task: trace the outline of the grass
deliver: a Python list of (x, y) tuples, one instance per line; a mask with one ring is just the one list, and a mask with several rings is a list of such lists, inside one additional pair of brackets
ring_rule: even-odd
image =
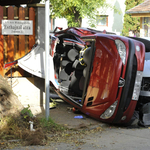
[(65, 130), (65, 127), (61, 125), (56, 124), (49, 116), (48, 120), (45, 118), (41, 118), (40, 121), (40, 125), (44, 131), (48, 133), (50, 130), (50, 132), (63, 131)]
[[(101, 132), (102, 131), (101, 127), (95, 128), (97, 129), (88, 130), (85, 128), (81, 129), (83, 130), (68, 129), (62, 125), (56, 124), (49, 116), (48, 121), (46, 118), (30, 117), (32, 115), (28, 113), (28, 110), (25, 114), (23, 110), (23, 114), (22, 111), (19, 115), (15, 116), (10, 116), (4, 117), (0, 119), (0, 149), (10, 149), (16, 147), (22, 146), (39, 145), (43, 146), (44, 145), (51, 145), (51, 143), (56, 142), (56, 143), (61, 142), (71, 143), (80, 144), (78, 139), (82, 139), (85, 135), (97, 132)], [(34, 131), (30, 131), (30, 126), (29, 121), (33, 121), (34, 122), (34, 126), (32, 127), (36, 130)]]
[(10, 136), (15, 139), (18, 138), (22, 138), (20, 131), (23, 133), (24, 130), (29, 130), (30, 125), (29, 122), (30, 120), (34, 122), (33, 127), (35, 130), (40, 129), (42, 129), (43, 133), (50, 133), (50, 134), (58, 131), (62, 131), (65, 130), (65, 127), (61, 125), (56, 124), (51, 118), (47, 118), (49, 119), (47, 120), (44, 118), (24, 118), (20, 116), (21, 117), (8, 116), (10, 117), (7, 117), (1, 118), (0, 123), (0, 140), (4, 139), (8, 140), (11, 138), (9, 138)]
[[(56, 124), (49, 116), (48, 120), (45, 118), (40, 118), (32, 116), (30, 110), (28, 109), (27, 111), (27, 109), (23, 111), (18, 115), (16, 116), (7, 116), (0, 119), (0, 149), (2, 149), (8, 147), (8, 141), (12, 140), (16, 140), (20, 142), (21, 145), (45, 145), (47, 141), (48, 138), (47, 137), (48, 134), (55, 134), (58, 132), (62, 132), (66, 129), (61, 125)], [(29, 121), (33, 121), (33, 128), (36, 130), (34, 131), (30, 131), (30, 125)]]

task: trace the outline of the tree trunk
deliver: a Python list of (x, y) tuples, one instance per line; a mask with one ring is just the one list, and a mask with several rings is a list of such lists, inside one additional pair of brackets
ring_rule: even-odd
[(82, 17), (81, 19), (80, 15), (78, 11), (76, 11), (75, 16), (75, 22), (78, 23), (79, 27), (81, 27), (82, 21)]
[[(75, 17), (70, 20), (68, 20), (68, 27), (81, 27), (82, 23), (82, 17), (80, 15), (79, 11), (77, 11), (75, 7), (72, 9), (74, 11), (70, 12), (71, 15), (71, 12), (74, 16)], [(73, 21), (72, 22), (72, 20), (73, 20)]]

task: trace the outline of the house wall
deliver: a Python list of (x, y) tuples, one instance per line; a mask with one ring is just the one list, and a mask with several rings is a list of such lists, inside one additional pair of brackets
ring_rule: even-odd
[[(124, 19), (125, 9), (126, 7), (124, 3), (125, 3), (125, 0), (120, 1), (118, 0), (107, 0), (107, 2), (113, 6), (115, 6), (117, 9), (118, 10), (120, 11), (120, 15), (119, 13), (115, 13), (113, 9), (107, 8), (99, 9), (99, 15), (108, 15), (108, 26), (96, 26), (96, 29), (101, 30), (105, 30), (109, 32), (114, 32), (119, 35), (120, 35), (121, 32), (123, 28), (123, 23)], [(85, 19), (84, 17), (82, 26), (86, 27), (90, 27), (88, 25), (88, 19)]]
[(64, 18), (56, 18), (55, 21), (55, 27), (63, 27), (61, 28), (66, 29), (68, 27), (67, 24), (67, 20)]
[[(150, 37), (150, 13), (134, 13), (133, 12), (132, 17), (140, 17), (140, 37)], [(145, 30), (145, 25), (144, 27), (145, 23), (144, 18), (147, 17), (148, 18), (148, 22), (146, 23), (148, 27), (148, 31)], [(148, 34), (147, 36), (145, 33), (146, 31)]]

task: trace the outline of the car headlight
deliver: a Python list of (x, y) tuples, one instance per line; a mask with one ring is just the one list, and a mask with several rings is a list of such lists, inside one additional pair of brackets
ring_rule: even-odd
[(118, 52), (123, 63), (124, 64), (125, 64), (126, 56), (126, 46), (125, 45), (121, 40), (117, 39), (115, 41), (117, 48)]
[(115, 101), (103, 114), (99, 117), (102, 119), (108, 119), (114, 114), (118, 101)]

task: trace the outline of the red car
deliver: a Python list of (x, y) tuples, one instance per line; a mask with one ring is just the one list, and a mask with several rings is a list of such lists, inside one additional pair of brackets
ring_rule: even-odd
[[(86, 28), (68, 28), (68, 29), (55, 32), (53, 36), (50, 36), (52, 42), (51, 45), (52, 50), (49, 55), (51, 72), (50, 75), (51, 86), (58, 95), (67, 102), (71, 104), (75, 109), (80, 111), (89, 116), (104, 122), (116, 124), (125, 124), (129, 123), (135, 110), (139, 109), (137, 107), (139, 102), (139, 98), (145, 57), (145, 50), (146, 44), (135, 39), (116, 35), (105, 31), (102, 32)], [(45, 79), (44, 62), (45, 50), (36, 45), (29, 53), (22, 58), (14, 62), (9, 63), (4, 67), (18, 63), (19, 66), (32, 74)]]
[(143, 43), (133, 39), (126, 37), (116, 35), (111, 33), (107, 33), (106, 31), (102, 32), (86, 28), (67, 28), (69, 29), (54, 32), (54, 36), (58, 38), (59, 42), (56, 47), (53, 60), (54, 60), (54, 66), (56, 75), (56, 79), (59, 84), (59, 88), (55, 88), (53, 85), (53, 88), (61, 98), (72, 105), (76, 109), (82, 112), (87, 115), (97, 119), (103, 122), (118, 124), (123, 123), (123, 124), (128, 123), (131, 119), (135, 110), (138, 101), (140, 90), (142, 78), (142, 74), (144, 65), (145, 53), (145, 47)]

